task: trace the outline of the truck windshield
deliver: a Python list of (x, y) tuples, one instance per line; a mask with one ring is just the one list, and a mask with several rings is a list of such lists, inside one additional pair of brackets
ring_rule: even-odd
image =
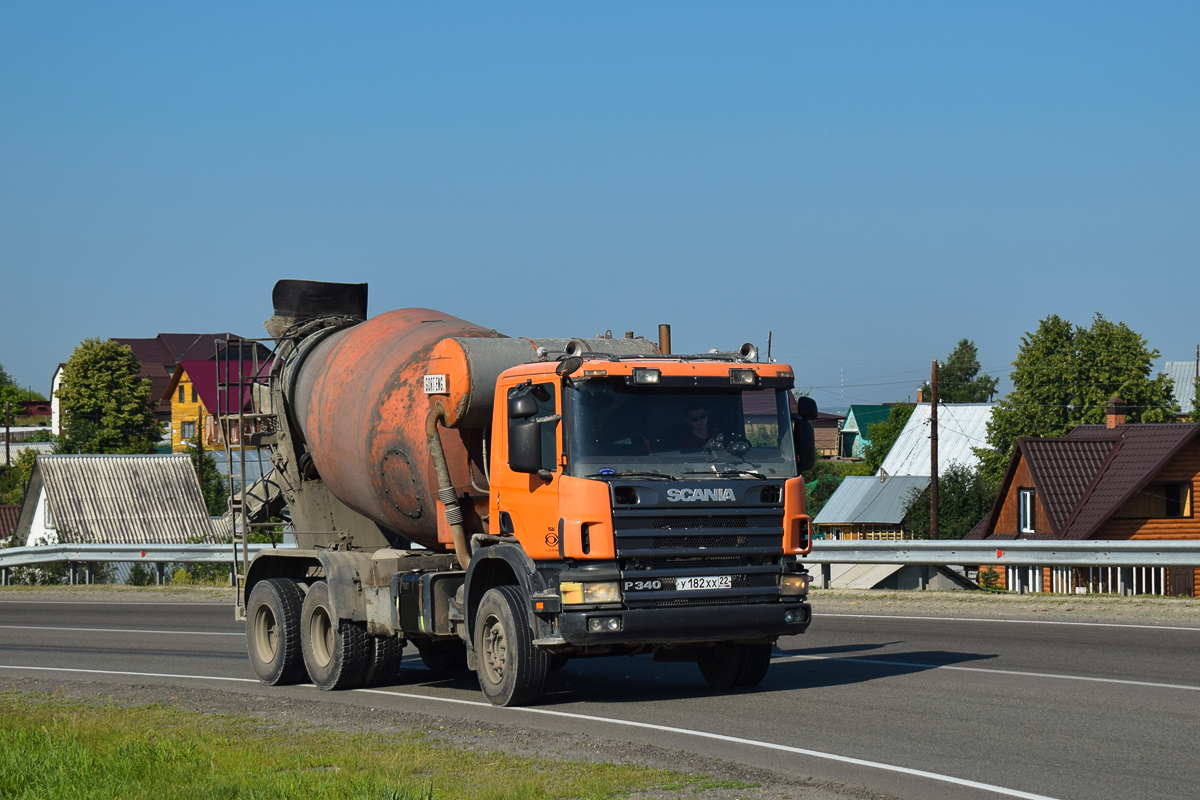
[(614, 382), (580, 381), (568, 387), (566, 435), (570, 454), (569, 474), (579, 477), (631, 474), (649, 478), (662, 477), (693, 480), (709, 477), (748, 477), (785, 478), (797, 475), (787, 390), (679, 389), (636, 387)]

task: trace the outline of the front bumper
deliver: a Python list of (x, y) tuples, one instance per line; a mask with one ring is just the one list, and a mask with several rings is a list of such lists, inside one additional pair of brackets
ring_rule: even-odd
[[(575, 645), (636, 645), (751, 640), (804, 633), (811, 621), (811, 605), (798, 600), (794, 602), (721, 606), (713, 605), (653, 609), (605, 610), (566, 612), (558, 615), (558, 632), (566, 644)], [(620, 617), (622, 627), (616, 631), (589, 631), (588, 620), (593, 617), (606, 618)], [(800, 611), (796, 622), (785, 622), (785, 614), (789, 611)]]

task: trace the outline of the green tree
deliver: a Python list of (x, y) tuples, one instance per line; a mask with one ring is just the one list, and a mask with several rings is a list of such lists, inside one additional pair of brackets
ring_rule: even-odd
[(22, 503), (25, 489), (28, 484), (36, 457), (36, 452), (32, 449), (24, 449), (11, 465), (6, 467), (0, 458), (0, 505), (16, 505)]
[(139, 365), (130, 348), (110, 340), (88, 339), (79, 345), (65, 365), (58, 394), (62, 416), (62, 434), (56, 448), (59, 452), (108, 453), (153, 453), (161, 436), (161, 425), (155, 420), (150, 380), (138, 377)]
[(913, 413), (915, 406), (905, 403), (892, 406), (886, 419), (868, 427), (866, 438), (870, 442), (864, 449), (864, 458), (865, 474), (875, 474), (880, 467)]
[(16, 406), (20, 403), (30, 401), (46, 401), (45, 396), (30, 389), (25, 389), (17, 385), (0, 363), (0, 424), (3, 424), (4, 403), (8, 402), (12, 405), (11, 412), (13, 416), (17, 416), (19, 410)]
[(1063, 436), (1079, 424), (1103, 423), (1108, 400), (1117, 394), (1125, 401), (1127, 422), (1173, 422), (1177, 411), (1168, 377), (1161, 373), (1151, 378), (1153, 361), (1159, 357), (1159, 351), (1149, 348), (1146, 340), (1123, 323), (1113, 323), (1097, 313), (1090, 327), (1078, 327), (1054, 314), (1040, 321), (1037, 331), (1025, 334), (1011, 376), (1014, 389), (999, 402), (988, 425), (988, 447), (978, 450), (988, 481), (997, 482), (1002, 477), (1018, 438), (1025, 436)]
[(200, 478), (200, 488), (208, 513), (213, 516), (223, 515), (228, 508), (229, 488), (225, 478), (219, 473), (215, 459), (204, 449), (202, 439), (203, 433), (198, 424), (197, 432), (185, 450), (190, 457), (194, 468)]
[[(970, 340), (963, 338), (945, 360), (939, 362), (938, 375), (938, 402), (951, 403), (981, 403), (990, 402), (996, 391), (998, 378), (978, 374), (981, 368), (976, 345)], [(928, 400), (931, 396), (930, 384), (927, 380), (921, 387), (924, 397)]]
[[(979, 469), (968, 467), (959, 463), (952, 463), (939, 477), (939, 538), (952, 539), (961, 539), (990, 512), (998, 490), (998, 484), (992, 481)], [(909, 499), (905, 512), (905, 528), (918, 536), (930, 532), (931, 518), (931, 489), (927, 488), (920, 492), (914, 490)]]

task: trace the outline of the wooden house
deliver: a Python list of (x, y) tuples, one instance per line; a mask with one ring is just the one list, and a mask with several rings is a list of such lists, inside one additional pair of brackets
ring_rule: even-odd
[[(222, 413), (238, 413), (237, 389), (239, 361), (226, 359), (224, 348), (219, 353), (209, 341), (199, 343), (185, 354), (177, 365), (166, 388), (171, 404), (171, 442), (173, 452), (180, 452), (202, 435), (205, 449), (223, 449), (225, 445), (225, 428), (218, 419)], [(242, 406), (247, 406), (249, 399), (249, 385), (256, 374), (261, 377), (269, 374), (271, 350), (260, 344), (245, 343), (240, 353), (234, 336), (229, 355), (241, 358), (240, 369), (243, 377)], [(240, 438), (235, 425), (231, 435), (232, 443), (237, 444)]]
[(838, 457), (863, 459), (865, 450), (870, 443), (868, 432), (869, 427), (887, 420), (892, 404), (874, 405), (856, 404), (850, 406), (839, 433)]
[[(1126, 424), (1118, 402), (1112, 402), (1106, 425), (1082, 425), (1061, 438), (1029, 437), (1019, 439), (992, 511), (966, 538), (995, 540), (1020, 539), (1129, 540), (1133, 539), (1200, 540), (1200, 522), (1195, 513), (1195, 497), (1200, 488), (1200, 423)], [(994, 568), (1001, 586), (1048, 592), (1117, 591), (1119, 578), (1114, 568), (1032, 567)], [(1132, 592), (1200, 596), (1200, 568), (1134, 569)]]

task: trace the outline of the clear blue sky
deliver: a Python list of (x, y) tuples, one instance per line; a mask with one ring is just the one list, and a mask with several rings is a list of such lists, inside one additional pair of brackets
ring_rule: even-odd
[(1085, 324), (1096, 311), (1131, 325), (1169, 360), (1192, 359), (1200, 331), (1200, 5), (1193, 3), (551, 3), (531, 4), (295, 3), (9, 3), (0, 7), (0, 285), (5, 300), (0, 362), (21, 383), (47, 392), (53, 368), (84, 338), (227, 329), (255, 337), (270, 312), (270, 287), (281, 276), (370, 282), (372, 314), (402, 306), (430, 306), (514, 335), (563, 336), (673, 325), (677, 351), (775, 340), (774, 355), (795, 365), (798, 379), (825, 408), (910, 397), (930, 364), (964, 336), (977, 341), (986, 370), (1006, 375), (1022, 334), (1051, 312)]

